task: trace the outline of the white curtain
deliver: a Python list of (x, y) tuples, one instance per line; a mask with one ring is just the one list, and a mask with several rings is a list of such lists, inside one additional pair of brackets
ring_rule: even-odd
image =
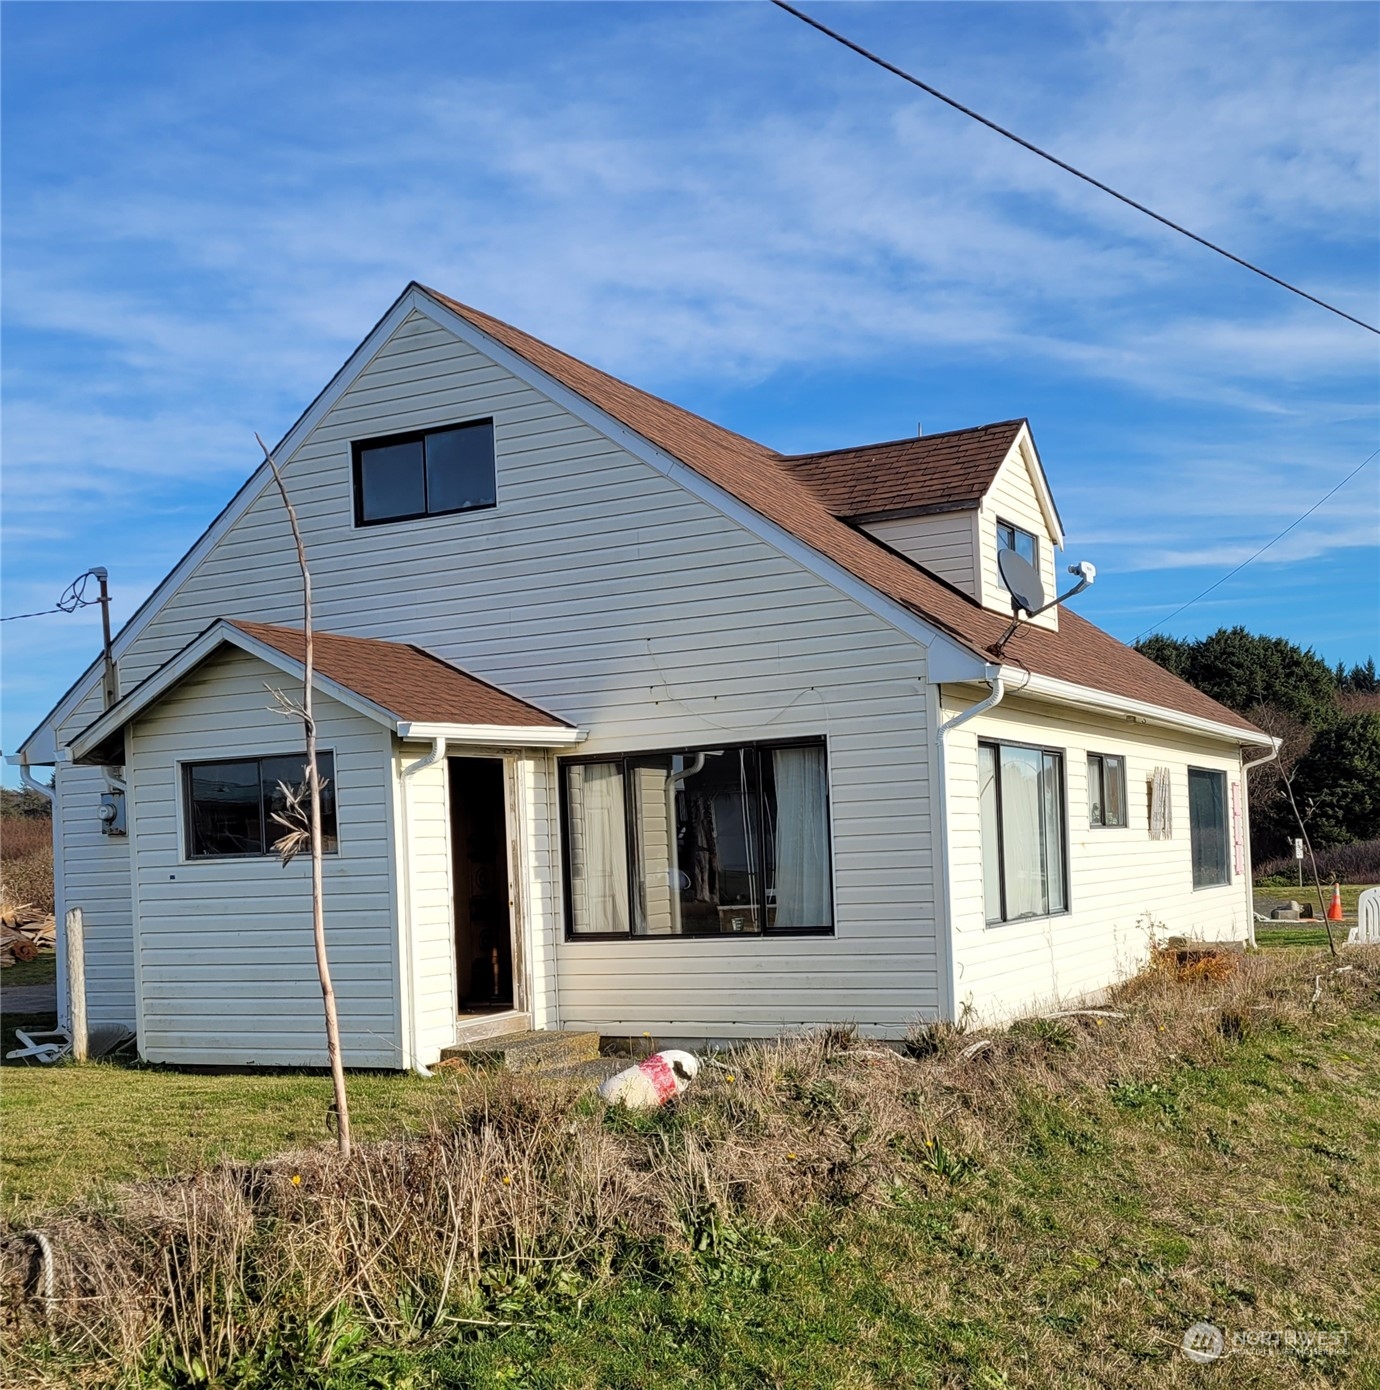
[(1002, 921), (1001, 867), (997, 785), (997, 749), (988, 745), (979, 745), (978, 752), (980, 827), (985, 921), (992, 922)]
[(1030, 915), (1042, 915), (1046, 912), (1045, 869), (1041, 840), (1041, 755), (1037, 750), (1003, 745), (1000, 751), (1002, 818), (1007, 920)]
[(626, 818), (621, 765), (613, 763), (573, 764), (568, 773), (572, 930), (576, 932), (628, 932), (629, 924)]
[(773, 749), (776, 813), (774, 878), (776, 891), (774, 925), (779, 928), (809, 928), (825, 926), (832, 922), (827, 825), (828, 792), (824, 749), (815, 746)]

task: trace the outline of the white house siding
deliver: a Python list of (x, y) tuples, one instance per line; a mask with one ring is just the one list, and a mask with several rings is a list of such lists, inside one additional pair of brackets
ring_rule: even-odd
[(978, 598), (976, 571), (978, 562), (975, 554), (977, 510), (969, 509), (928, 514), (912, 517), (867, 523), (862, 529), (974, 598)]
[[(328, 630), (414, 642), (594, 733), (588, 752), (806, 735), (829, 736), (839, 933), (833, 940), (646, 941), (560, 945), (559, 1009), (562, 1023), (644, 1030), (754, 1032), (845, 1017), (891, 1033), (937, 1005), (922, 648), (422, 315), (412, 314), (286, 464), (286, 476), (306, 532), (319, 624)], [(350, 440), (487, 416), (495, 418), (499, 505), (493, 510), (357, 529), (351, 524)], [(260, 496), (172, 597), (121, 661), (125, 688), (158, 667), (220, 615), (291, 624), (301, 621), (297, 575), (280, 503), (270, 491)]]
[(399, 897), (401, 969), (404, 973), (404, 1017), (413, 1033), (418, 1061), (429, 1066), (455, 1040), (456, 994), (453, 910), (453, 867), (450, 838), (448, 768), (444, 759), (407, 774), (404, 769), (416, 766), (433, 752), (430, 744), (405, 744), (396, 759), (398, 797), (397, 836), (405, 848), (406, 880)]
[[(1224, 770), (1228, 776), (1228, 814), (1242, 782), (1238, 749), (1220, 742), (1009, 697), (1002, 704), (947, 734), (946, 758), (957, 1004), (970, 1000), (981, 1018), (1001, 1018), (1053, 1001), (1075, 999), (1133, 973), (1147, 958), (1152, 930), (1161, 942), (1171, 934), (1200, 939), (1245, 940), (1251, 920), (1249, 877), (1234, 864), (1228, 886), (1195, 891), (1192, 884), (1187, 781), (1188, 766)], [(985, 925), (976, 749), (983, 738), (1054, 748), (1065, 754), (1070, 912), (1032, 921)], [(1125, 757), (1129, 825), (1124, 828), (1089, 828), (1086, 757), (1090, 751)], [(1172, 792), (1172, 839), (1149, 839), (1147, 781), (1156, 767), (1169, 767)], [(979, 699), (958, 689), (945, 689), (945, 710), (954, 713)]]
[[(984, 498), (979, 513), (979, 542), (982, 592), (979, 600), (987, 607), (1009, 612), (1010, 598), (1000, 579), (997, 568), (996, 527), (998, 520), (1009, 522), (1039, 538), (1039, 571), (1048, 598), (1054, 598), (1057, 577), (1055, 549), (1030, 470), (1019, 447), (1013, 447)], [(1058, 609), (1054, 608), (1033, 620), (1038, 624), (1057, 631)]]
[[(134, 1028), (137, 1018), (132, 920), (130, 838), (103, 834), (98, 816), (101, 795), (111, 787), (101, 769), (65, 763), (56, 768), (55, 797), (57, 917), (61, 934), (65, 929), (65, 912), (73, 907), (83, 910), (87, 1014), (90, 1025), (121, 1025)], [(79, 722), (82, 727), (101, 714), (100, 689), (82, 705)], [(59, 943), (59, 962), (62, 980), (60, 1008), (65, 1021), (67, 1016), (64, 945)]]
[[(266, 685), (282, 685), (283, 675), (244, 653), (217, 654), (133, 724), (129, 742), (132, 828), (136, 841), (136, 943), (142, 1014), (140, 1053), (152, 1062), (323, 1065), (326, 1061), (320, 995), (312, 944), (309, 860), (304, 856), (283, 868), (274, 857), (187, 860), (182, 847), (180, 761), (297, 752), (304, 746), (300, 724), (273, 711)], [(325, 860), (327, 932), (346, 1063), (357, 1067), (399, 1065), (398, 977), (393, 920), (390, 734), (378, 725), (324, 696), (316, 704), (321, 749), (334, 753), (340, 849)]]

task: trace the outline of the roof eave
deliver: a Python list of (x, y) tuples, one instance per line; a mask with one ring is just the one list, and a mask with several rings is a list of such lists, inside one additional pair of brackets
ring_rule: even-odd
[(1169, 728), (1239, 745), (1270, 747), (1273, 743), (1271, 736), (1251, 726), (1237, 725), (1031, 672), (1022, 667), (1000, 666), (993, 674), (990, 666), (984, 671), (974, 670), (965, 676), (955, 673), (948, 676), (948, 683), (984, 680), (999, 675), (1007, 687), (1007, 695), (1019, 695), (1121, 716), (1132, 722)]

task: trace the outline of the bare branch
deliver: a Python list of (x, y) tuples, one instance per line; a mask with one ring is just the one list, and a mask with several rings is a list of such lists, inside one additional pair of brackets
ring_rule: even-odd
[[(314, 947), (323, 1002), (328, 1056), (334, 1088), (339, 1155), (348, 1160), (351, 1152), (350, 1121), (340, 1042), (337, 1006), (329, 966), (325, 939), (321, 794), (313, 700), (314, 676), (314, 654), (311, 577), (299, 521), (276, 460), (260, 435), (255, 435), (273, 475), (290, 524), (302, 580), (303, 604), (303, 692), (300, 710), (306, 738), (306, 783), (308, 798), (305, 832), (310, 847)], [(303, 829), (290, 824), (283, 840), (294, 842)], [(291, 853), (280, 850), (285, 865), (298, 850), (294, 847)]]

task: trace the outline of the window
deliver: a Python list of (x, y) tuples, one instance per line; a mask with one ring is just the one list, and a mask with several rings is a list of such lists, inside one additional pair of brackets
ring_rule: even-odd
[(568, 932), (573, 936), (707, 936), (773, 933), (828, 933), (833, 927), (827, 768), (823, 743), (771, 744), (564, 762), (562, 792)]
[[(305, 786), (305, 754), (186, 764), (183, 769), (188, 858), (272, 855), (274, 843), (287, 831), (272, 818), (286, 808), (280, 785)], [(318, 768), (322, 783), (321, 793), (323, 846), (328, 852), (338, 850), (334, 782), (333, 755), (328, 752), (318, 753)]]
[(355, 521), (360, 526), (496, 506), (493, 421), (484, 420), (442, 429), (354, 443)]
[(1124, 759), (1118, 756), (1095, 754), (1088, 754), (1087, 772), (1089, 807), (1089, 824), (1094, 827), (1123, 827), (1127, 825), (1126, 777)]
[(1013, 550), (1038, 570), (1038, 540), (1033, 534), (998, 519), (996, 525), (997, 551), (1005, 549)]
[(1007, 744), (979, 743), (978, 752), (981, 836), (986, 921), (993, 923), (1050, 915), (1067, 910), (1067, 873), (1063, 791), (1063, 758), (1059, 752)]
[(1228, 831), (1226, 811), (1226, 773), (1188, 768), (1190, 834), (1193, 884), (1194, 889), (1225, 885), (1229, 882), (1228, 865)]

